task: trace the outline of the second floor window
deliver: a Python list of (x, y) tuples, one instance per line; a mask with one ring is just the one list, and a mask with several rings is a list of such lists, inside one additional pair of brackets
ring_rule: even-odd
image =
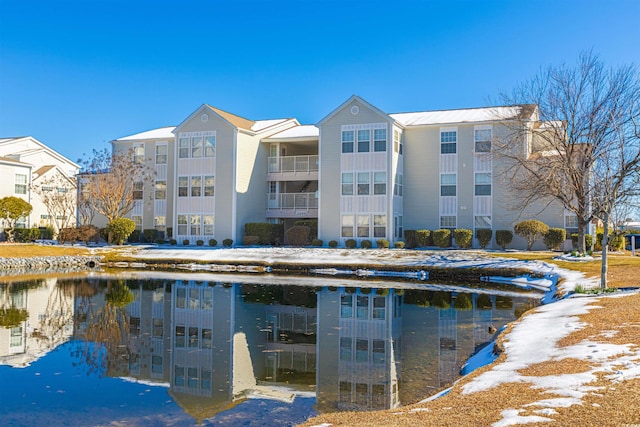
[(491, 145), (492, 133), (491, 129), (476, 129), (474, 133), (475, 145), (475, 152), (480, 153), (491, 152)]
[(158, 200), (166, 200), (166, 180), (160, 180), (156, 182), (155, 195), (155, 199)]
[(133, 159), (134, 163), (143, 163), (144, 161), (144, 146), (142, 145), (135, 145), (133, 148)]
[(15, 177), (15, 188), (14, 190), (15, 194), (26, 194), (27, 192), (27, 175), (25, 174), (16, 174)]
[(167, 164), (168, 146), (164, 144), (160, 145), (156, 145), (156, 164)]
[(342, 153), (353, 153), (354, 151), (354, 131), (342, 131)]
[(143, 198), (143, 182), (135, 182), (134, 184), (133, 195), (133, 199), (136, 200), (142, 200)]

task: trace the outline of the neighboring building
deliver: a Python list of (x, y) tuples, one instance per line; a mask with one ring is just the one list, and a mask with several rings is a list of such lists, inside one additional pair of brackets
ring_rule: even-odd
[[(318, 220), (318, 237), (326, 242), (332, 239), (344, 244), (347, 239), (375, 241), (384, 238), (392, 242), (402, 239), (405, 229), (466, 228), (474, 231), (483, 228), (512, 230), (514, 224), (524, 219), (537, 218), (551, 226), (573, 230), (575, 219), (556, 204), (541, 204), (523, 212), (511, 209), (517, 199), (496, 173), (504, 165), (490, 154), (493, 138), (504, 135), (514, 124), (543, 129), (538, 122), (537, 108), (531, 105), (388, 114), (354, 95), (315, 125), (301, 125), (294, 118), (252, 121), (204, 104), (177, 127), (165, 127), (111, 141), (115, 152), (132, 149), (135, 156), (142, 156), (156, 172), (155, 183), (140, 184), (139, 203), (129, 215), (141, 230), (153, 228), (163, 232), (172, 227), (171, 236), (180, 242), (231, 238), (238, 244), (243, 237), (245, 224), (251, 222), (283, 223), (286, 230), (299, 219)], [(530, 154), (537, 150), (536, 140), (522, 140), (522, 146), (513, 148)], [(516, 236), (512, 247), (525, 247), (525, 241)]]
[(75, 177), (79, 170), (78, 165), (45, 145), (33, 137), (26, 137), (6, 138), (0, 139), (0, 197), (14, 196), (22, 198), (33, 206), (33, 211), (29, 217), (18, 223), (18, 228), (42, 227), (51, 226), (55, 229), (57, 224), (65, 223), (71, 226), (75, 225), (75, 209), (63, 218), (51, 218), (51, 213), (39, 195), (49, 191), (75, 195)]

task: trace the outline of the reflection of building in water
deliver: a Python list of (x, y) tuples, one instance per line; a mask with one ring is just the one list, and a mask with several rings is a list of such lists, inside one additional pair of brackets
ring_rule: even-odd
[(378, 409), (397, 407), (400, 403), (398, 386), (400, 379), (400, 355), (402, 327), (402, 297), (390, 289), (375, 290), (360, 288), (356, 290), (341, 288), (334, 292), (326, 288), (319, 293), (318, 352), (317, 391), (318, 407), (319, 411)]
[(73, 287), (58, 285), (56, 278), (46, 279), (0, 285), (0, 308), (2, 315), (2, 324), (0, 324), (0, 363), (17, 367), (25, 367), (59, 345), (67, 341), (71, 336), (73, 331), (74, 291)]

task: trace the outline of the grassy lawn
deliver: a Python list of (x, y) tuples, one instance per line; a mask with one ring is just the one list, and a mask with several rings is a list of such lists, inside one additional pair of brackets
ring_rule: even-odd
[[(640, 286), (640, 256), (632, 257), (628, 251), (623, 254), (608, 254), (608, 286), (613, 287), (619, 287)], [(562, 268), (583, 272), (587, 278), (595, 278), (600, 277), (601, 267), (601, 261), (599, 258), (592, 261), (568, 262), (566, 261), (554, 260), (553, 257), (558, 256), (558, 252), (541, 251), (539, 252), (503, 253), (490, 253), (492, 255), (523, 260), (538, 260), (548, 262), (557, 265)]]
[(10, 244), (4, 243), (0, 245), (0, 257), (5, 258), (23, 258), (43, 256), (66, 256), (87, 255), (91, 255), (91, 251), (84, 247), (58, 246), (48, 246), (32, 244)]

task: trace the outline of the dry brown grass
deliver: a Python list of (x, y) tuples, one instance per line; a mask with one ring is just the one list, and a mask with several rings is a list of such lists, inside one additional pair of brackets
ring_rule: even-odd
[(68, 256), (91, 255), (91, 251), (85, 247), (60, 246), (50, 245), (52, 246), (31, 244), (2, 243), (0, 246), (0, 257), (7, 258), (24, 258), (44, 256)]

